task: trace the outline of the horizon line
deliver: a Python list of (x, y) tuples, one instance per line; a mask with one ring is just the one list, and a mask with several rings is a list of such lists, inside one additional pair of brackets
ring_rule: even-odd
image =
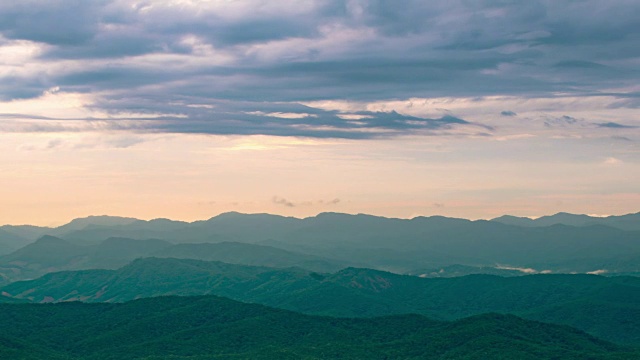
[(621, 214), (593, 214), (573, 213), (561, 211), (551, 214), (536, 216), (520, 216), (505, 214), (490, 218), (477, 218), (475, 219), (434, 214), (435, 215), (418, 215), (411, 217), (402, 217), (386, 216), (360, 212), (356, 213), (329, 211), (323, 211), (311, 216), (301, 217), (271, 213), (264, 212), (248, 213), (231, 210), (222, 212), (205, 219), (198, 219), (193, 221), (173, 219), (165, 217), (147, 218), (147, 219), (128, 216), (100, 214), (102, 215), (88, 215), (79, 217), (75, 217), (68, 221), (55, 225), (16, 224), (0, 224), (0, 227), (11, 226), (32, 226), (44, 228), (56, 228), (68, 225), (77, 220), (105, 217), (111, 218), (130, 219), (134, 221), (142, 221), (149, 222), (159, 220), (165, 220), (190, 224), (208, 221), (221, 216), (230, 214), (249, 215), (266, 215), (292, 219), (303, 220), (317, 217), (324, 214), (334, 214), (356, 216), (367, 216), (379, 218), (402, 220), (412, 220), (420, 218), (428, 218), (439, 217), (451, 219), (467, 220), (472, 222), (481, 221), (490, 221), (504, 217), (512, 217), (522, 219), (528, 219), (534, 221), (541, 218), (555, 216), (564, 214), (578, 216), (587, 216), (591, 218), (599, 218), (603, 219), (613, 217), (617, 217), (640, 214), (640, 211)]

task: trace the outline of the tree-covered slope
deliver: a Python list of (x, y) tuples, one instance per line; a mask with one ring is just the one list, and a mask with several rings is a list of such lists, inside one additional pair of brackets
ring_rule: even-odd
[(451, 322), (434, 321), (417, 315), (408, 315), (368, 319), (348, 319), (317, 317), (214, 297), (160, 297), (117, 304), (85, 304), (81, 303), (0, 305), (0, 357), (16, 359), (222, 359), (436, 359), (632, 359), (637, 352), (599, 340), (572, 328), (530, 321), (508, 315), (488, 314)]
[(162, 295), (195, 295), (210, 294), (313, 314), (349, 317), (364, 317), (408, 313), (421, 313), (433, 318), (452, 319), (489, 312), (512, 313), (530, 318), (575, 326), (594, 335), (617, 342), (640, 344), (640, 277), (606, 277), (591, 275), (534, 275), (505, 278), (487, 275), (475, 275), (453, 278), (422, 278), (366, 269), (348, 268), (334, 274), (320, 274), (297, 268), (279, 269), (246, 266), (182, 259), (166, 259), (150, 258), (138, 260), (116, 271), (88, 271), (53, 273), (32, 281), (16, 282), (0, 289), (8, 295), (37, 302), (79, 300), (94, 302), (115, 302)]
[(260, 302), (270, 297), (274, 303), (280, 302), (298, 291), (313, 287), (319, 282), (309, 275), (310, 271), (297, 268), (281, 269), (237, 265), (218, 262), (208, 262), (189, 259), (155, 258), (138, 259), (126, 266), (117, 270), (93, 270), (51, 273), (32, 281), (16, 282), (3, 287), (2, 291), (16, 298), (27, 299), (35, 302), (80, 300), (84, 301), (119, 302), (140, 298), (167, 295), (193, 295), (214, 294), (242, 300)]

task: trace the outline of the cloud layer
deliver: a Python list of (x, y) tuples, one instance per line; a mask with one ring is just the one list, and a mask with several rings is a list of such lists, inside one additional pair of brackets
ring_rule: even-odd
[[(415, 98), (482, 98), (494, 96), (510, 96), (524, 99), (609, 96), (611, 108), (637, 109), (639, 105), (640, 22), (636, 21), (640, 8), (638, 1), (497, 1), (328, 1), (219, 1), (31, 0), (0, 3), (0, 102), (40, 98), (52, 91), (64, 94), (84, 94), (84, 101), (76, 106), (104, 114), (105, 128), (155, 132), (222, 134), (248, 134), (348, 138), (354, 139), (412, 134), (491, 133), (494, 129), (475, 119), (445, 112), (436, 116), (412, 115), (397, 109), (349, 112), (310, 106), (310, 102), (338, 100), (362, 103)], [(631, 123), (594, 119), (603, 129), (630, 129), (637, 125), (637, 119), (628, 119)], [(18, 119), (12, 111), (0, 121), (39, 120), (25, 110)], [(520, 109), (496, 110), (495, 117), (515, 118)], [(569, 116), (548, 124), (570, 123)]]

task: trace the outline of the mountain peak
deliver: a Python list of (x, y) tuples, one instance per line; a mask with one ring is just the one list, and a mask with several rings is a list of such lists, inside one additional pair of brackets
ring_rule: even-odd
[(54, 259), (55, 261), (72, 257), (77, 255), (82, 246), (76, 245), (65, 240), (51, 235), (44, 235), (34, 242), (21, 248), (10, 254), (6, 258), (10, 260), (16, 260), (32, 262), (40, 262), (44, 259)]
[(288, 217), (280, 215), (275, 214), (263, 213), (242, 213), (235, 211), (231, 211), (229, 212), (225, 212), (217, 215), (205, 221), (229, 220), (243, 219), (254, 218), (263, 218), (267, 219), (274, 218), (290, 219), (293, 217)]
[(113, 216), (101, 215), (97, 216), (90, 216), (79, 218), (74, 219), (68, 223), (57, 228), (55, 231), (65, 233), (84, 229), (90, 226), (114, 226), (127, 225), (135, 222), (140, 220), (134, 218)]
[(33, 244), (67, 244), (70, 243), (63, 239), (50, 235), (44, 235), (36, 240)]
[(113, 216), (105, 215), (91, 215), (86, 217), (76, 218), (69, 222), (67, 225), (72, 224), (82, 224), (105, 225), (122, 225), (131, 223), (140, 219), (128, 217)]

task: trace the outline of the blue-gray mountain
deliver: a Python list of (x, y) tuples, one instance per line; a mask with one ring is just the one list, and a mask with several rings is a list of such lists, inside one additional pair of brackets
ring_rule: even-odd
[(640, 213), (630, 214), (619, 216), (596, 217), (587, 215), (580, 215), (561, 212), (556, 214), (548, 216), (544, 216), (534, 219), (523, 217), (518, 217), (507, 215), (492, 219), (494, 221), (512, 225), (534, 227), (538, 227), (549, 226), (558, 224), (576, 226), (603, 225), (618, 228), (624, 230), (640, 230)]
[[(76, 244), (97, 244), (111, 237), (123, 237), (137, 239), (159, 239), (174, 243), (201, 243), (236, 242), (266, 245), (330, 260), (341, 264), (368, 267), (403, 273), (452, 265), (482, 267), (527, 268), (535, 271), (616, 273), (633, 274), (640, 271), (640, 214), (603, 218), (580, 215), (560, 214), (536, 220), (524, 220), (519, 224), (504, 224), (509, 218), (500, 218), (493, 221), (476, 221), (439, 217), (419, 217), (412, 219), (396, 219), (363, 215), (327, 213), (303, 219), (264, 214), (252, 214), (226, 213), (207, 220), (190, 223), (161, 219), (146, 221), (124, 218), (96, 217), (78, 220), (57, 229), (40, 229), (3, 227), (4, 232), (30, 241), (27, 237), (49, 232)], [(0, 252), (16, 247), (17, 241), (5, 241), (0, 232)]]
[(334, 272), (349, 265), (343, 262), (256, 244), (223, 242), (219, 243), (183, 244), (174, 245), (162, 239), (137, 240), (124, 238), (110, 238), (96, 244), (80, 244), (47, 235), (28, 245), (10, 254), (0, 257), (0, 285), (14, 281), (35, 278), (50, 272), (68, 270), (95, 269), (115, 269), (125, 265), (136, 258), (151, 256), (221, 261), (237, 264), (278, 267), (289, 267), (296, 266), (315, 271)]

